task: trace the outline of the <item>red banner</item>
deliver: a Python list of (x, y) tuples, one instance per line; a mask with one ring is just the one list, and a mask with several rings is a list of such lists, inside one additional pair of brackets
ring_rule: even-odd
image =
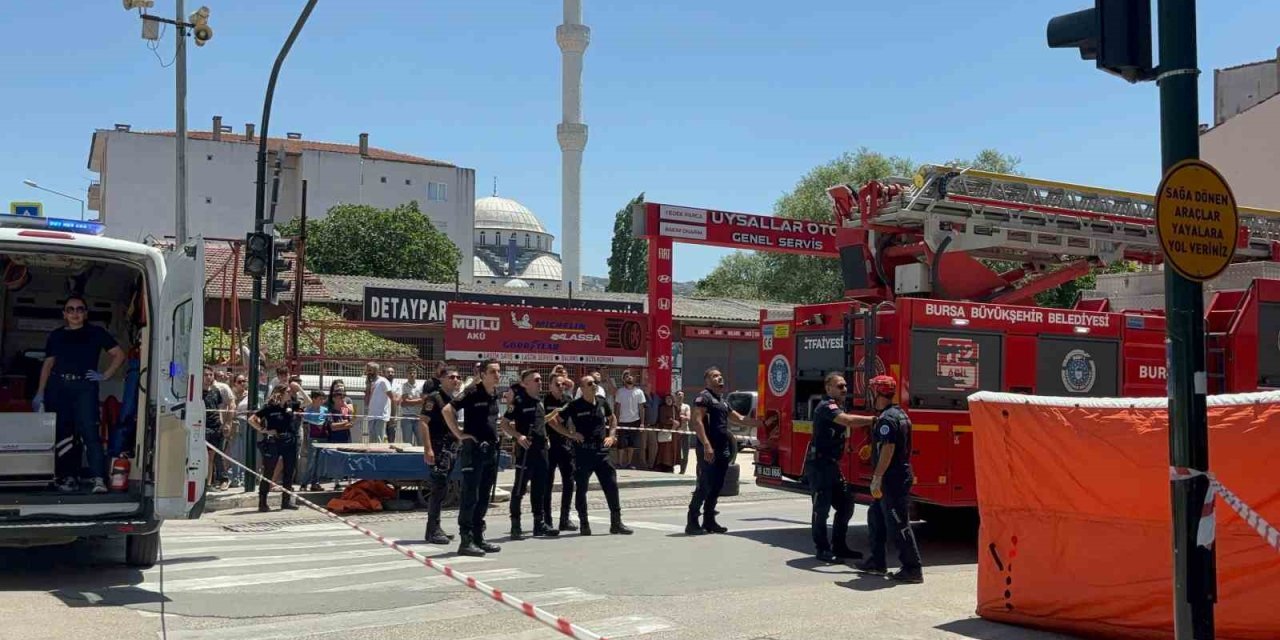
[(646, 203), (645, 228), (641, 235), (669, 238), (678, 242), (767, 251), (834, 257), (839, 255), (835, 245), (836, 229), (834, 225), (820, 222), (652, 203)]
[(761, 339), (761, 333), (759, 329), (751, 328), (730, 328), (690, 326), (685, 325), (683, 329), (684, 338), (701, 339), (755, 340)]
[(505, 363), (549, 363), (642, 366), (646, 364), (647, 335), (644, 315), (625, 313), (452, 302), (448, 305), (445, 334), (446, 359), (467, 361), (494, 358)]

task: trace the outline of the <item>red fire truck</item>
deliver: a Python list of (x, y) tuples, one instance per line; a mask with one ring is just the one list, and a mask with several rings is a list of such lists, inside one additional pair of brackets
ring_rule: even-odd
[[(1166, 393), (1163, 303), (1157, 294), (1145, 308), (1113, 309), (1107, 299), (1079, 300), (1072, 310), (1031, 306), (1035, 295), (1086, 273), (1090, 268), (1122, 260), (1159, 265), (1161, 253), (1154, 225), (1154, 202), (1151, 196), (943, 166), (926, 166), (914, 177), (831, 188), (845, 300), (799, 307), (788, 315), (762, 313), (757, 415), (760, 426), (755, 471), (758, 485), (804, 492), (803, 463), (812, 430), (811, 416), (827, 372), (842, 371), (850, 382), (853, 411), (868, 411), (864, 381), (886, 371), (899, 379), (899, 400), (914, 424), (912, 462), (918, 480), (914, 490), (919, 515), (927, 519), (964, 514), (977, 504), (967, 396), (981, 390), (1073, 397), (1162, 396)], [(1208, 387), (1212, 394), (1280, 387), (1280, 280), (1255, 280), (1245, 289), (1212, 293), (1207, 305)], [(1241, 208), (1241, 232), (1237, 262), (1280, 261), (1280, 213)], [(844, 473), (865, 503), (872, 468), (860, 455), (844, 456)], [(865, 428), (851, 435), (855, 452), (870, 439)], [(1160, 272), (1147, 272), (1133, 278), (1161, 278)]]

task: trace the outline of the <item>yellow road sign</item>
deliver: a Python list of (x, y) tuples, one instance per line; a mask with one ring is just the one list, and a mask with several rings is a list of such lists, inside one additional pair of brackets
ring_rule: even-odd
[(1158, 235), (1167, 264), (1189, 280), (1204, 281), (1217, 277), (1233, 260), (1239, 233), (1239, 215), (1235, 198), (1224, 178), (1211, 165), (1199, 160), (1184, 160), (1170, 169), (1161, 181), (1156, 197), (1156, 219)]

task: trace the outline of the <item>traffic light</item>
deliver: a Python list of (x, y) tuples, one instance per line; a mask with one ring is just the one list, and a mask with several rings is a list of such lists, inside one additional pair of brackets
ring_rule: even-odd
[(244, 265), (244, 272), (250, 277), (266, 277), (268, 272), (272, 254), (272, 235), (262, 232), (251, 232), (246, 235)]
[(1095, 60), (1098, 68), (1121, 77), (1132, 83), (1153, 79), (1154, 75), (1152, 64), (1151, 7), (1150, 0), (1095, 0), (1093, 8), (1051, 18), (1047, 27), (1047, 41), (1050, 48), (1077, 48), (1083, 60)]
[(294, 265), (293, 261), (284, 257), (285, 253), (293, 250), (293, 240), (288, 238), (273, 237), (272, 242), (270, 266), (267, 280), (267, 300), (274, 305), (279, 304), (281, 295), (290, 291), (293, 284), (283, 278), (292, 270)]

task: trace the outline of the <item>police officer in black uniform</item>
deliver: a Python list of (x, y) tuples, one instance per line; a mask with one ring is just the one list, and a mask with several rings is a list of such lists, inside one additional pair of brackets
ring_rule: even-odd
[[(610, 534), (630, 535), (634, 532), (621, 521), (621, 507), (615, 471), (609, 460), (609, 449), (616, 443), (617, 420), (607, 401), (596, 396), (596, 380), (591, 376), (584, 376), (581, 381), (582, 397), (574, 400), (552, 417), (552, 427), (574, 442), (574, 453), (576, 496), (576, 505), (580, 521), (579, 530), (580, 535), (592, 535), (587, 512), (587, 493), (590, 477), (594, 473), (605, 495), (611, 514)], [(563, 425), (562, 418), (572, 425), (573, 431), (568, 431)]]
[[(491, 359), (481, 363), (480, 378), (463, 392), (462, 396), (451, 401), (442, 412), (448, 427), (460, 444), (458, 460), (463, 475), (459, 522), (460, 538), (459, 555), (479, 557), (501, 551), (500, 547), (485, 541), (485, 517), (498, 471), (498, 455), (499, 381), (502, 365), (496, 360)], [(459, 427), (456, 416), (458, 411), (465, 411), (463, 426)]]
[(560, 533), (552, 526), (547, 503), (549, 468), (548, 438), (545, 418), (546, 412), (541, 397), (542, 374), (531, 369), (520, 372), (520, 382), (512, 385), (512, 400), (502, 422), (503, 430), (516, 439), (520, 447), (516, 451), (516, 476), (510, 500), (511, 539), (518, 540), (523, 538), (521, 519), (521, 503), (531, 483), (530, 507), (533, 517), (533, 537), (555, 537)]
[(909, 514), (909, 500), (914, 478), (910, 463), (912, 447), (912, 429), (910, 421), (904, 410), (894, 402), (898, 384), (891, 376), (873, 377), (869, 384), (875, 398), (875, 408), (878, 414), (872, 429), (872, 462), (874, 469), (870, 490), (874, 500), (867, 514), (871, 548), (869, 558), (857, 567), (863, 571), (882, 574), (886, 572), (886, 550), (888, 537), (892, 532), (902, 568), (888, 577), (894, 580), (911, 583), (923, 583), (920, 553), (910, 525)]
[[(812, 438), (805, 459), (805, 474), (811, 493), (813, 506), (811, 523), (812, 535), (819, 561), (832, 563), (847, 559), (859, 559), (863, 555), (848, 548), (846, 539), (848, 527), (854, 508), (853, 497), (842, 475), (841, 460), (845, 452), (848, 429), (869, 425), (872, 421), (871, 417), (855, 415), (843, 412), (841, 405), (847, 393), (847, 384), (843, 376), (837, 373), (829, 373), (824, 380), (825, 395), (814, 409)], [(830, 542), (828, 538), (827, 523), (828, 515), (834, 505), (835, 513)]]
[[(553, 427), (548, 431), (549, 445), (549, 460), (543, 508), (549, 523), (552, 512), (551, 501), (556, 473), (558, 470), (562, 486), (559, 525), (559, 531), (577, 531), (578, 527), (569, 517), (574, 494), (574, 482), (573, 451), (571, 442)], [(553, 372), (548, 388), (548, 392), (543, 397), (543, 406), (548, 413), (567, 406), (571, 399), (570, 391), (572, 384), (564, 373)]]
[(285, 490), (282, 494), (281, 509), (298, 509), (292, 498), (293, 483), (298, 457), (298, 433), (294, 419), (301, 411), (300, 405), (292, 399), (289, 388), (284, 385), (276, 385), (268, 398), (267, 404), (248, 418), (249, 425), (264, 435), (257, 445), (262, 455), (262, 465), (263, 481), (259, 482), (259, 511), (264, 512), (270, 511), (267, 502), (271, 485), (267, 481), (271, 477), (278, 462), (283, 466), (281, 482)]
[[(723, 397), (724, 384), (722, 372), (716, 367), (711, 367), (704, 372), (705, 389), (695, 398), (691, 422), (697, 435), (695, 446), (697, 453), (698, 481), (689, 506), (685, 533), (689, 535), (701, 535), (707, 533), (723, 534), (729, 531), (715, 520), (718, 498), (723, 487), (728, 470), (734, 459), (736, 448), (728, 423), (729, 415), (741, 421), (743, 417), (728, 406)], [(703, 513), (701, 524), (698, 516)]]
[(443, 532), (440, 521), (441, 508), (447, 491), (449, 478), (457, 455), (457, 442), (443, 416), (443, 410), (455, 397), (461, 384), (461, 377), (456, 368), (446, 366), (437, 372), (436, 383), (430, 391), (424, 394), (418, 428), (419, 441), (424, 442), (424, 459), (430, 471), (430, 495), (428, 499), (428, 510), (425, 539), (429, 544), (442, 545), (451, 543), (455, 536)]

